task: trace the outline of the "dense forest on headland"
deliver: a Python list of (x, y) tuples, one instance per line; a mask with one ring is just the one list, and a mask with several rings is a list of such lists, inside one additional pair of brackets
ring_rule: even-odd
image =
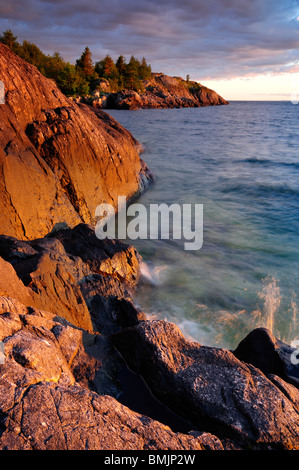
[(46, 77), (54, 80), (63, 93), (68, 96), (79, 95), (87, 95), (96, 90), (99, 84), (99, 80), (103, 78), (109, 81), (110, 90), (116, 92), (126, 88), (134, 90), (138, 92), (142, 91), (142, 81), (151, 78), (151, 67), (143, 56), (141, 61), (132, 55), (129, 61), (121, 54), (115, 62), (109, 55), (99, 61), (93, 62), (92, 54), (88, 46), (86, 46), (80, 58), (73, 64), (64, 60), (60, 53), (56, 52), (52, 55), (47, 55), (35, 44), (25, 40), (21, 43), (18, 42), (17, 38), (10, 29), (2, 33), (0, 37), (0, 42), (6, 45), (16, 54), (29, 63), (33, 65)]

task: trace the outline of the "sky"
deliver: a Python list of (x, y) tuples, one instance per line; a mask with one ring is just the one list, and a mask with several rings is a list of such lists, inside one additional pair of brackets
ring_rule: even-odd
[(186, 76), (216, 90), (227, 100), (289, 100), (295, 103), (299, 94), (299, 0), (88, 0), (0, 0), (0, 33), (10, 28), (21, 43), (25, 39), (35, 43), (48, 55), (58, 50), (64, 59), (74, 63), (86, 46), (90, 47), (94, 62), (103, 59), (108, 53), (115, 61), (121, 53), (129, 60), (131, 54), (140, 59), (144, 56), (154, 72), (162, 72), (172, 76)]

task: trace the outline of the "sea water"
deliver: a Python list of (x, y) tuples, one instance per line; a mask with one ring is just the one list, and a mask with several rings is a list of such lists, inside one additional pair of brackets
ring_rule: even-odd
[(165, 319), (178, 325), (187, 337), (206, 345), (233, 348), (255, 327), (263, 326), (269, 328), (277, 338), (289, 343), (299, 338), (298, 311), (299, 295), (299, 107), (289, 102), (232, 102), (227, 106), (196, 108), (126, 111), (110, 110), (109, 113), (128, 129), (145, 148), (142, 157), (157, 176), (156, 183), (137, 200), (146, 206), (155, 203), (203, 204), (203, 247), (196, 251), (185, 251), (180, 240), (127, 240), (138, 249), (142, 257), (142, 278), (134, 300), (149, 318)]

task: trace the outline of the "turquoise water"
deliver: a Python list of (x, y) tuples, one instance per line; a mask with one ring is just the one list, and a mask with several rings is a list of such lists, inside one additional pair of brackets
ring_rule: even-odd
[(137, 247), (144, 260), (142, 281), (136, 294), (136, 303), (152, 318), (166, 319), (177, 324), (186, 336), (207, 345), (234, 348), (243, 337), (256, 326), (268, 326), (279, 339), (290, 342), (299, 337), (297, 310), (299, 289), (299, 107), (289, 102), (233, 102), (228, 106), (184, 109), (119, 111), (108, 111), (146, 147), (142, 157), (157, 176), (156, 184), (137, 200), (148, 207), (152, 203), (203, 204), (204, 227), (202, 248), (197, 251), (184, 251), (182, 242), (177, 240), (144, 240), (128, 241)]

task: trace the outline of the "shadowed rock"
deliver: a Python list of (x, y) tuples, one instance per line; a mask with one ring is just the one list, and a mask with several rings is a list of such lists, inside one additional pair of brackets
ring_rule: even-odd
[(199, 429), (204, 429), (215, 434), (223, 440), (227, 438), (234, 441), (243, 448), (272, 448), (299, 449), (299, 440), (298, 390), (277, 376), (267, 377), (258, 369), (237, 359), (232, 352), (222, 349), (207, 347), (186, 340), (178, 328), (172, 324), (162, 321), (145, 321), (134, 327), (125, 329), (113, 336), (113, 342), (131, 368), (142, 376), (154, 394), (178, 414), (188, 419)]
[(257, 328), (248, 334), (240, 343), (234, 352), (234, 355), (241, 360), (251, 364), (260, 369), (265, 375), (274, 374), (280, 376), (281, 378), (299, 388), (299, 365), (293, 364), (291, 359), (295, 349), (275, 338), (273, 334), (268, 330), (264, 328)]
[(12, 297), (40, 309), (46, 310), (63, 317), (76, 326), (89, 330), (94, 330), (110, 334), (123, 327), (136, 324), (138, 320), (145, 317), (133, 306), (130, 296), (129, 290), (135, 287), (139, 278), (139, 256), (133, 247), (114, 240), (99, 240), (95, 235), (95, 230), (90, 226), (81, 224), (73, 229), (67, 229), (55, 231), (49, 237), (28, 241), (20, 241), (12, 237), (0, 236), (0, 268), (3, 274), (0, 283), (0, 294)]

